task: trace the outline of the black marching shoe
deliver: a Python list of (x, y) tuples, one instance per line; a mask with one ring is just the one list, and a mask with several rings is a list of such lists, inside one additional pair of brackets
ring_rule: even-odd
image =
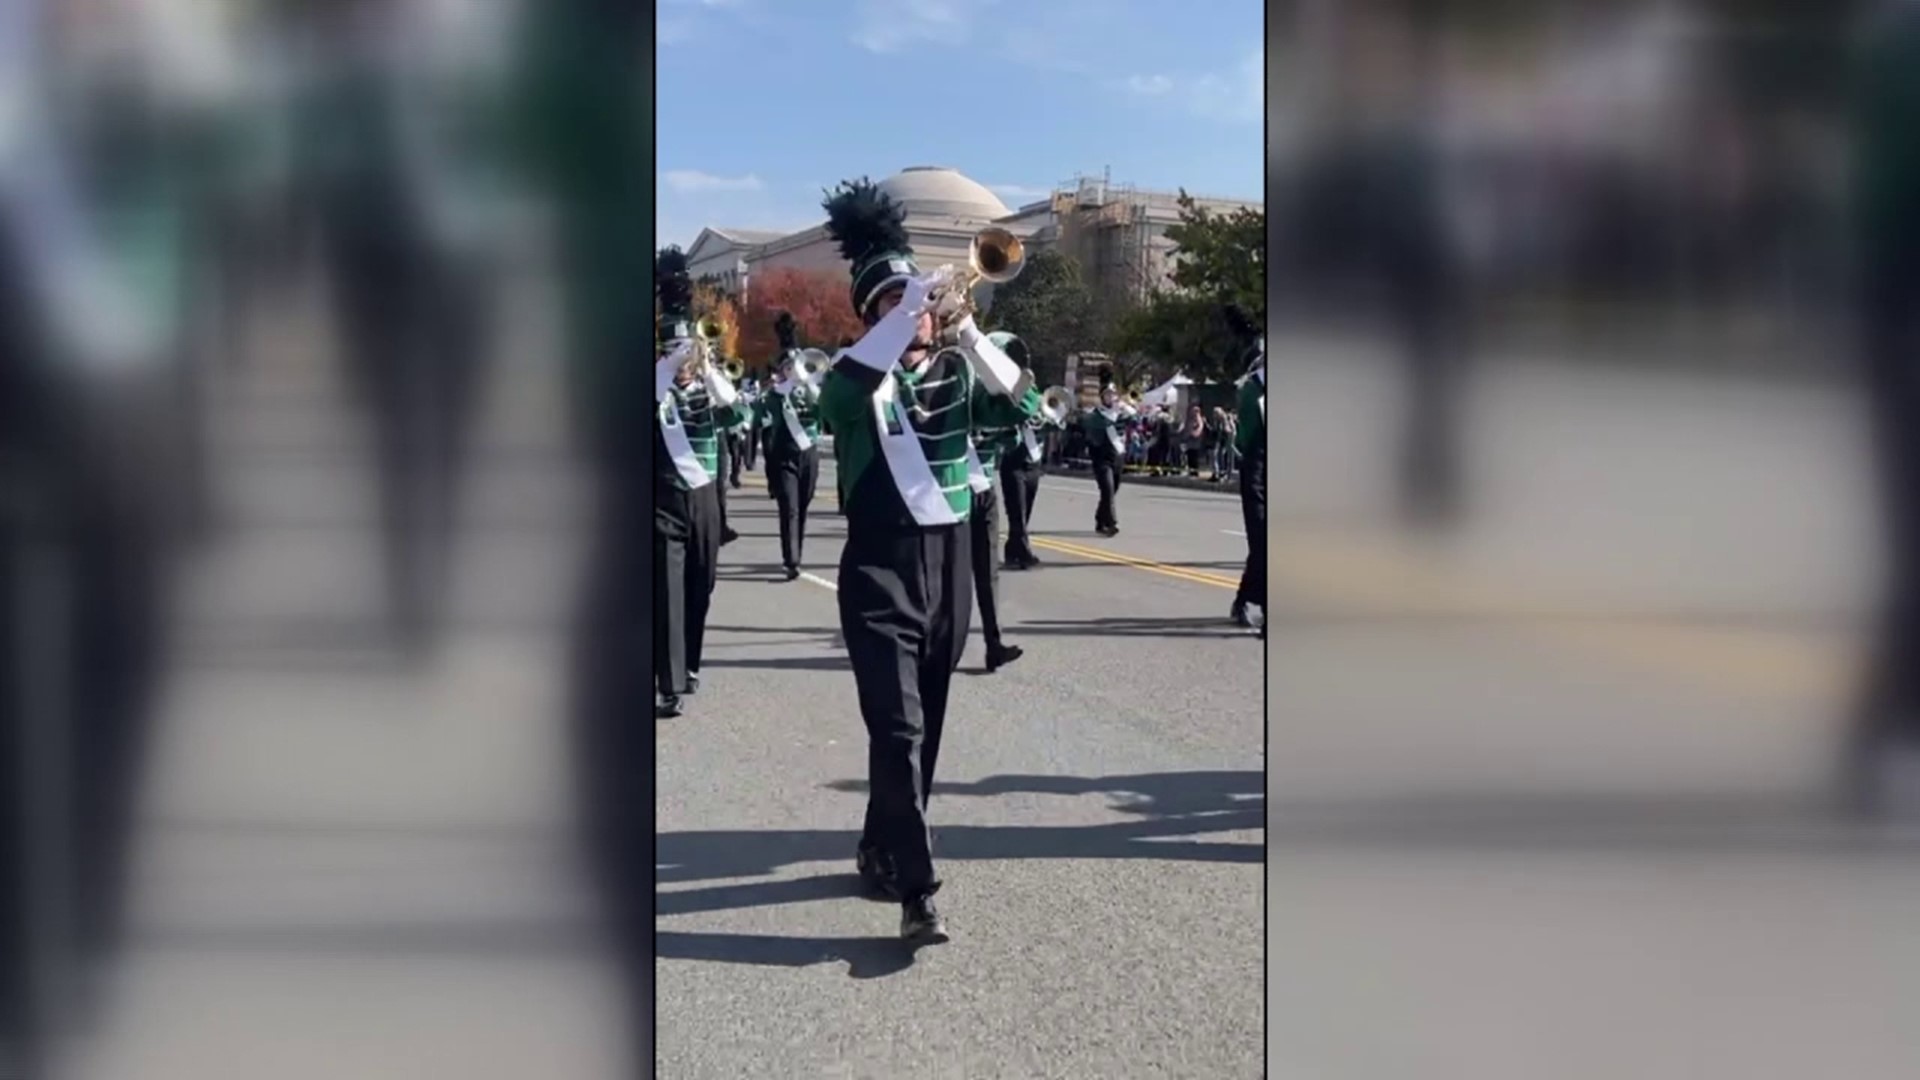
[(904, 940), (916, 944), (939, 944), (951, 941), (950, 936), (929, 892), (904, 900), (900, 934)]
[(700, 677), (698, 672), (689, 672), (687, 679), (686, 695), (691, 696), (697, 694), (700, 688), (701, 682)]
[(655, 714), (657, 719), (667, 719), (676, 718), (682, 715), (684, 711), (681, 698), (677, 695), (666, 695), (657, 700)]
[(1244, 628), (1252, 628), (1254, 625), (1248, 613), (1248, 603), (1243, 599), (1236, 598), (1233, 602), (1230, 612), (1230, 618), (1234, 625)]
[(890, 899), (899, 899), (899, 892), (892, 867), (878, 849), (862, 846), (856, 851), (856, 870), (865, 888), (871, 893)]
[(730, 527), (723, 529), (721, 540), (722, 546), (729, 544), (738, 540), (740, 535), (737, 531)]
[(795, 566), (788, 566), (784, 568), (785, 580), (790, 582), (798, 579), (801, 572), (799, 568)]
[(987, 669), (989, 673), (995, 672), (1000, 668), (1017, 660), (1025, 653), (1019, 646), (1001, 645), (988, 647), (986, 661)]

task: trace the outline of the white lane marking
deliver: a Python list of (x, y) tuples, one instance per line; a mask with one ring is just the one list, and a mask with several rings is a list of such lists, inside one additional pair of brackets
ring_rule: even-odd
[(1224, 534), (1245, 538), (1247, 534), (1243, 531), (1227, 529), (1219, 530)]
[(837, 583), (816, 575), (810, 572), (802, 571), (798, 577), (803, 580), (836, 592), (838, 588)]

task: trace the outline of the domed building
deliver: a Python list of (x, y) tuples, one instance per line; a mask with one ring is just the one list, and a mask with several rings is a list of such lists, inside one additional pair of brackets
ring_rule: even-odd
[[(912, 166), (879, 182), (879, 187), (905, 208), (907, 230), (919, 265), (926, 270), (946, 263), (964, 267), (970, 241), (984, 225), (998, 225), (1026, 241), (1031, 251), (1054, 246), (1080, 263), (1089, 284), (1098, 291), (1139, 295), (1165, 280), (1173, 252), (1164, 229), (1178, 220), (1177, 197), (1174, 193), (1144, 191), (1098, 179), (1080, 179), (1060, 187), (1045, 198), (1011, 209), (988, 188), (955, 169), (941, 166)], [(845, 276), (849, 269), (823, 224), (788, 235), (716, 227), (704, 228), (687, 253), (694, 278), (712, 278), (731, 290), (745, 290), (753, 273), (774, 269), (829, 270)], [(1259, 203), (1250, 201), (1201, 197), (1198, 202), (1220, 213)], [(984, 304), (991, 302), (990, 286), (977, 297)]]
[[(997, 223), (1025, 239), (1047, 222), (1050, 202), (1044, 200), (1015, 211), (983, 185), (955, 169), (941, 166), (912, 166), (879, 182), (879, 188), (905, 208), (907, 230), (919, 264), (928, 269), (946, 263), (964, 266), (970, 241), (983, 226)], [(848, 267), (823, 224), (782, 237), (746, 230), (705, 228), (689, 250), (690, 271), (696, 278), (711, 277), (730, 287), (742, 288), (753, 273), (778, 268), (848, 272)]]

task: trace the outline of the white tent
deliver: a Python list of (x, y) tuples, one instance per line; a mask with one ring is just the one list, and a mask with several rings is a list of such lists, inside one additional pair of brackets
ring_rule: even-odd
[(1153, 406), (1168, 408), (1175, 404), (1177, 389), (1182, 386), (1192, 385), (1193, 380), (1183, 374), (1176, 374), (1166, 382), (1142, 395), (1140, 401), (1142, 406)]

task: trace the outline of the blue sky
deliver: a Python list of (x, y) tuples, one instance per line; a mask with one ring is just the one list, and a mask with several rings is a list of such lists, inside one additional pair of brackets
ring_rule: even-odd
[(908, 165), (950, 165), (995, 190), (1010, 207), (1032, 200), (1059, 182), (1111, 167), (1114, 181), (1212, 195), (1259, 198), (1263, 188), (1263, 5), (1257, 0), (659, 0), (657, 61), (658, 219), (661, 242), (690, 244), (704, 225), (788, 230), (818, 223), (821, 189), (843, 178), (868, 175), (878, 180)]

